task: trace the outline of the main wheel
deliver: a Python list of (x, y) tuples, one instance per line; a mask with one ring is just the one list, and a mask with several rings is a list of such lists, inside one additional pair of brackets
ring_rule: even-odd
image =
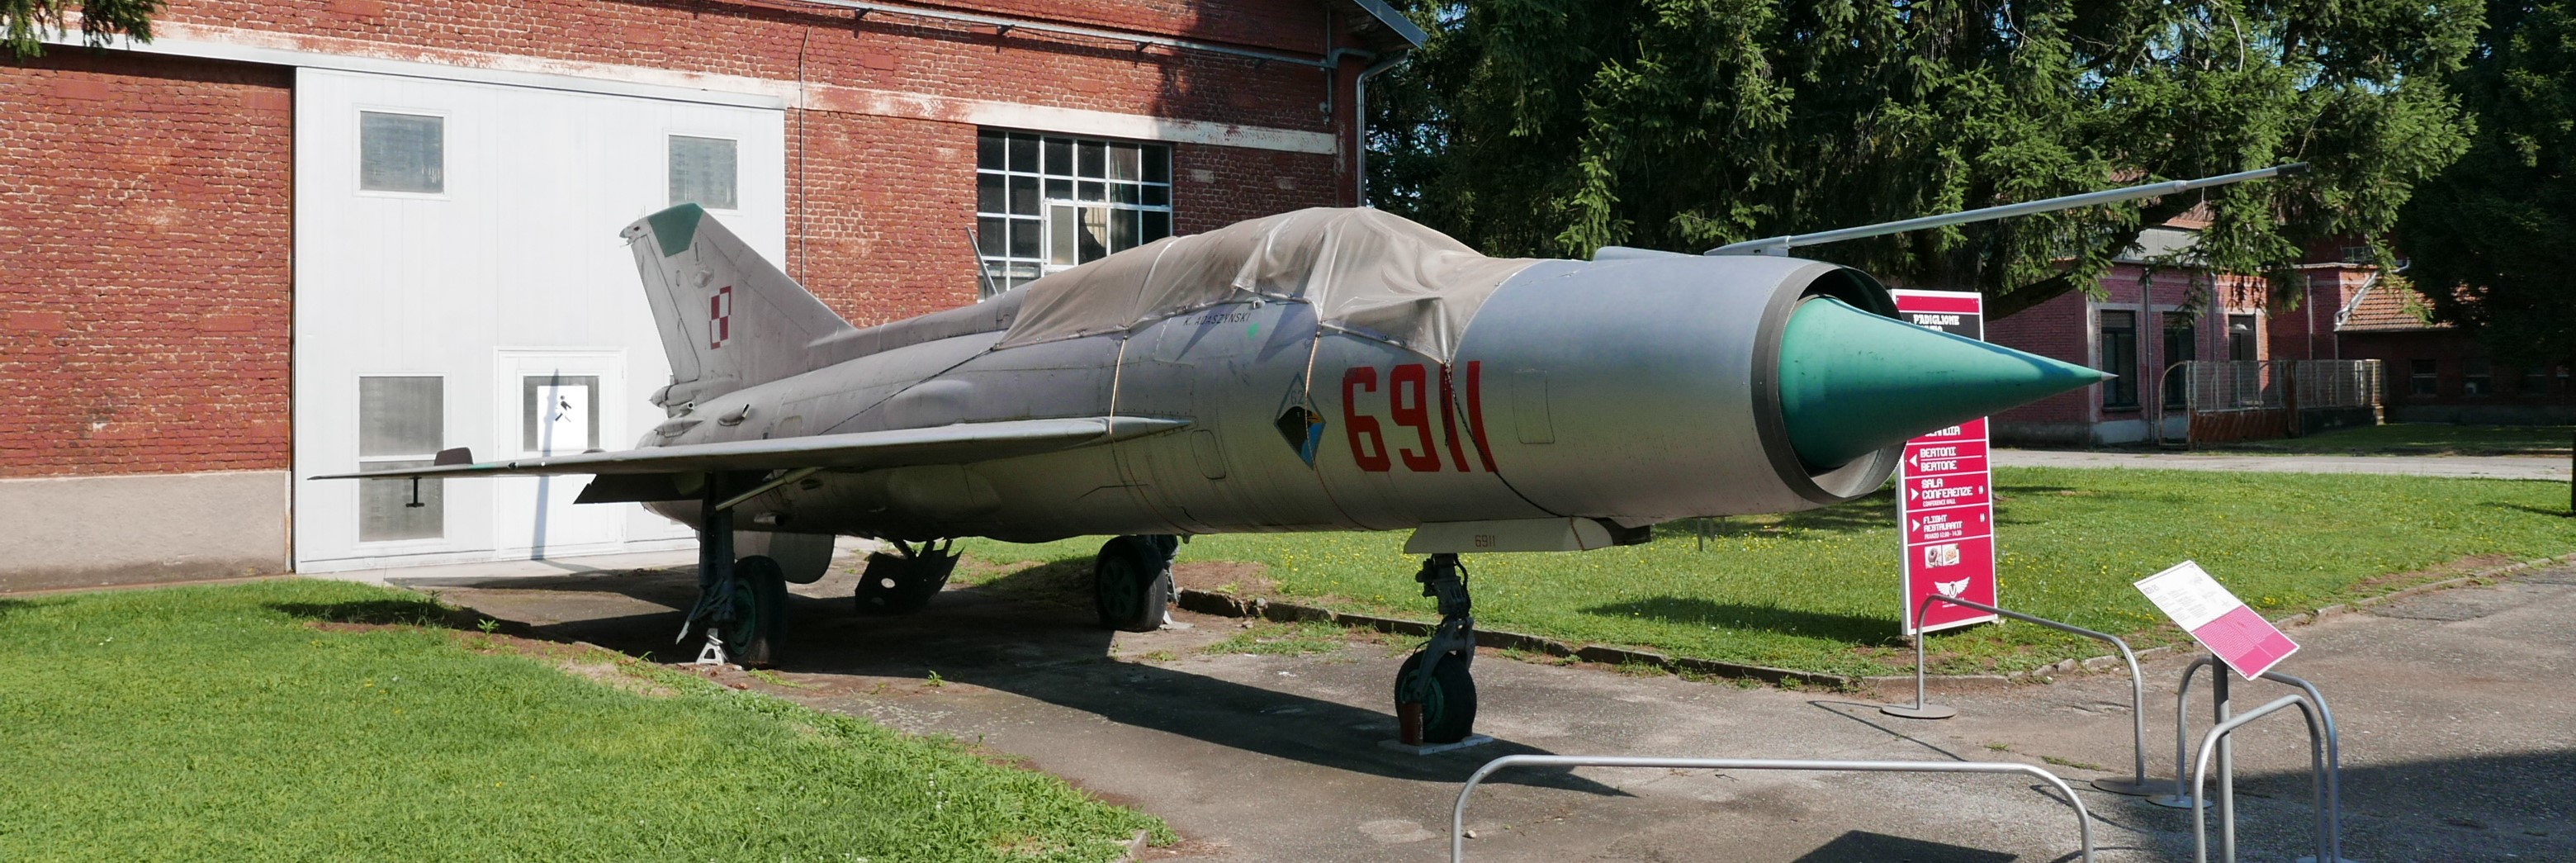
[(1144, 536), (1119, 536), (1105, 543), (1095, 561), (1095, 599), (1101, 625), (1111, 629), (1135, 632), (1153, 631), (1164, 624), (1173, 590), (1170, 555)]
[(775, 560), (765, 556), (754, 555), (739, 559), (734, 565), (735, 594), (732, 598), (734, 620), (722, 629), (720, 634), (729, 658), (743, 667), (768, 667), (775, 663), (785, 631), (786, 593), (783, 570)]
[[(1477, 699), (1474, 684), (1466, 663), (1452, 660), (1439, 663), (1434, 669), (1422, 711), (1423, 742), (1427, 744), (1458, 743), (1470, 735), (1477, 708)], [(1415, 653), (1404, 662), (1397, 676), (1395, 694), (1400, 716), (1404, 683), (1427, 658), (1427, 654)]]

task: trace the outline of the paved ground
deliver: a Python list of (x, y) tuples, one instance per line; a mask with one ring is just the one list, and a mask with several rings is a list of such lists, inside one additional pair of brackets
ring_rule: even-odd
[(2571, 459), (2553, 456), (2360, 456), (2338, 455), (2216, 455), (2173, 453), (1997, 449), (1992, 452), (1992, 464), (2010, 467), (2116, 468), (2195, 470), (2238, 472), (2351, 473), (2477, 478), (2570, 481)]
[[(819, 707), (872, 717), (897, 728), (969, 739), (1169, 820), (1186, 842), (1157, 856), (1224, 861), (1434, 861), (1446, 858), (1445, 827), (1459, 780), (1489, 758), (1516, 752), (2047, 763), (2073, 783), (2128, 772), (2131, 754), (2126, 674), (2090, 675), (2039, 685), (1937, 695), (1962, 714), (1941, 722), (1884, 718), (1866, 696), (1745, 688), (1483, 657), (1476, 663), (1485, 731), (1501, 742), (1460, 753), (1415, 758), (1378, 747), (1394, 730), (1387, 702), (1399, 644), (1355, 644), (1330, 654), (1289, 657), (1200, 652), (1238, 630), (1234, 620), (1183, 614), (1191, 628), (1113, 637), (1088, 626), (1086, 611), (952, 590), (923, 615), (892, 621), (850, 616), (847, 574), (800, 588), (787, 689), (731, 673), (726, 677)], [(2576, 701), (2563, 693), (2576, 662), (2576, 567), (2491, 587), (2434, 594), (2294, 631), (2306, 648), (2283, 669), (2315, 679), (2333, 701), (2344, 737), (2347, 856), (2362, 860), (2576, 860)], [(1469, 856), (1479, 861), (2071, 861), (2077, 844), (2071, 811), (2025, 778), (1589, 769), (1506, 774), (1471, 806)], [(672, 658), (675, 611), (693, 590), (686, 575), (564, 575), (530, 579), (396, 579), (551, 636)], [(2310, 848), (2305, 749), (2295, 718), (2249, 729), (2242, 745), (2245, 861), (2288, 861)], [(2185, 814), (2086, 789), (2103, 861), (2190, 859)], [(2184, 659), (2167, 657), (2148, 667), (2150, 773), (2171, 775), (2171, 683)], [(2272, 684), (2244, 684), (2245, 705), (2279, 694)]]

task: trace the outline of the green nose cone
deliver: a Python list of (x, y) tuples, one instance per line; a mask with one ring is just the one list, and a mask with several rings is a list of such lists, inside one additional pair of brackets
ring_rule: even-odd
[(2110, 378), (2103, 372), (1874, 315), (1828, 297), (1805, 301), (1791, 316), (1781, 343), (1779, 369), (1781, 408), (1791, 444), (1805, 465), (1826, 470), (1916, 436)]

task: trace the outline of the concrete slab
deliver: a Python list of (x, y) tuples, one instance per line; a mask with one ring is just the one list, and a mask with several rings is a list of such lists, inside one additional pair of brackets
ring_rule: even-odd
[(1997, 449), (1992, 451), (1992, 464), (2008, 467), (2112, 468), (2240, 472), (2349, 473), (2474, 478), (2569, 481), (2572, 465), (2567, 457), (2545, 456), (2355, 456), (2333, 455), (2212, 455), (2177, 453), (2115, 452)]
[[(921, 615), (893, 620), (853, 616), (847, 573), (797, 588), (785, 687), (734, 673), (728, 679), (822, 708), (869, 717), (899, 729), (966, 739), (1168, 820), (1187, 841), (1147, 855), (1223, 861), (1432, 861), (1446, 858), (1447, 822), (1459, 781), (1488, 759), (1514, 753), (2013, 761), (2045, 765), (2074, 784), (2131, 772), (2127, 675), (2116, 672), (1943, 696), (1961, 716), (1937, 721), (1886, 718), (1865, 697), (1692, 682), (1484, 657), (1475, 663), (1488, 746), (1418, 757), (1378, 747), (1395, 729), (1387, 701), (1405, 643), (1354, 643), (1330, 653), (1297, 657), (1204, 652), (1241, 629), (1239, 621), (1181, 613), (1192, 629), (1114, 635), (1091, 627), (1087, 608), (1001, 598), (993, 589), (951, 589)], [(2367, 861), (2576, 859), (2576, 700), (2558, 694), (2576, 663), (2576, 569), (2557, 569), (2495, 587), (2436, 593), (2293, 631), (2307, 648), (2284, 667), (2322, 686), (2344, 727), (2347, 856)], [(1468, 856), (1479, 861), (1604, 860), (1954, 861), (2073, 860), (2075, 817), (2025, 777), (1585, 769), (1499, 775), (1470, 805)], [(695, 650), (670, 641), (694, 583), (682, 572), (412, 583), (489, 615), (530, 625), (538, 634), (676, 660)], [(2247, 731), (2240, 748), (2245, 861), (2285, 861), (2306, 853), (2312, 840), (2303, 736), (2288, 718)], [(2187, 814), (2086, 789), (2103, 861), (2189, 859)], [(2149, 771), (2171, 776), (2173, 656), (2150, 665)], [(2247, 683), (2247, 704), (2278, 687)]]

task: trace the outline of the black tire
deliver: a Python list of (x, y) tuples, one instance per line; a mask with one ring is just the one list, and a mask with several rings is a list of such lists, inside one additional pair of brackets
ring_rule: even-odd
[(736, 591), (733, 623), (725, 628), (722, 637), (729, 660), (747, 668), (761, 668), (773, 666), (779, 656), (786, 629), (787, 595), (783, 569), (775, 560), (766, 556), (755, 555), (738, 559), (734, 565)]
[(1105, 543), (1095, 560), (1095, 602), (1101, 626), (1114, 630), (1134, 632), (1154, 631), (1164, 625), (1172, 595), (1171, 556), (1146, 536), (1119, 536)]
[(870, 616), (899, 616), (920, 612), (940, 592), (953, 569), (955, 557), (940, 559), (921, 557), (909, 558), (872, 552), (853, 595), (858, 613)]
[[(1477, 698), (1472, 677), (1466, 663), (1453, 657), (1438, 664), (1433, 671), (1430, 690), (1423, 706), (1423, 743), (1428, 744), (1459, 743), (1470, 735), (1477, 710)], [(1404, 683), (1426, 659), (1427, 654), (1417, 653), (1409, 657), (1400, 668), (1395, 691), (1400, 716)]]

